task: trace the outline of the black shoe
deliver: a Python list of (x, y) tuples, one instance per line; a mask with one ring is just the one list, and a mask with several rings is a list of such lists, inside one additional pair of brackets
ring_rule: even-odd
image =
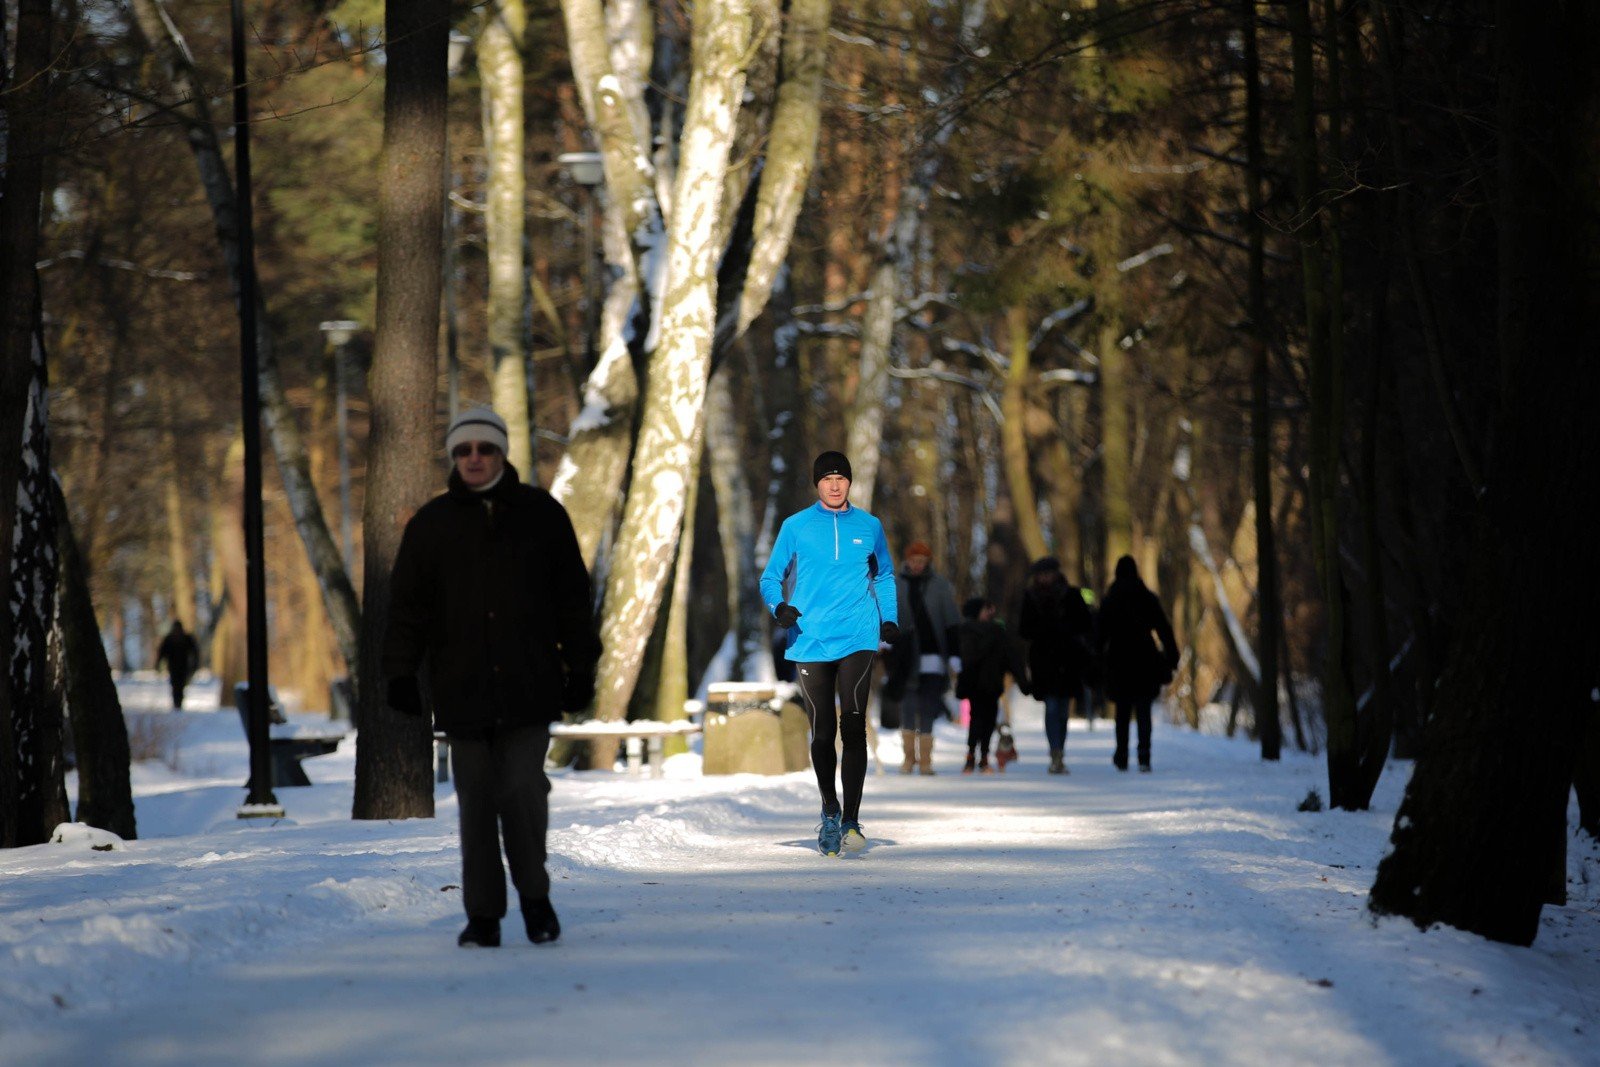
[(1146, 762), (1139, 763), (1139, 771), (1142, 773), (1148, 773), (1152, 772), (1152, 767), (1150, 763)]
[(498, 919), (488, 918), (469, 918), (468, 923), (458, 937), (458, 947), (499, 947), (501, 943), (500, 923)]
[(1128, 762), (1125, 756), (1120, 757), (1114, 756), (1113, 762), (1117, 770), (1125, 772), (1128, 768)]
[(533, 900), (523, 901), (522, 909), (527, 935), (530, 941), (536, 944), (552, 942), (558, 939), (560, 932), (560, 923), (547, 896)]

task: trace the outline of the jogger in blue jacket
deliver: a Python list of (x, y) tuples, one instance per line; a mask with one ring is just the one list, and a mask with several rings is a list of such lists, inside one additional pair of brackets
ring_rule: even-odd
[[(847, 457), (831, 450), (818, 456), (812, 469), (819, 503), (785, 519), (760, 582), (763, 599), (779, 626), (791, 631), (785, 657), (797, 666), (797, 679), (812, 727), (811, 753), (823, 804), (818, 847), (827, 856), (866, 847), (858, 818), (867, 760), (866, 712), (872, 669), (881, 641), (892, 641), (898, 633), (894, 567), (880, 520), (848, 503), (851, 472)], [(835, 754), (834, 738), (837, 731), (843, 742), (842, 766)], [(843, 805), (834, 781), (837, 768), (843, 783)]]

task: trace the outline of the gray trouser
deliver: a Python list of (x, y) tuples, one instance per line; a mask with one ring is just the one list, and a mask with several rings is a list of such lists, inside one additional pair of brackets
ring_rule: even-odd
[(546, 727), (520, 727), (482, 739), (451, 739), (451, 749), (460, 814), (463, 903), (469, 918), (501, 918), (507, 913), (505, 871), (501, 859), (501, 840), (512, 881), (522, 898), (548, 897), (549, 879), (545, 866), (550, 783), (543, 769), (550, 737)]

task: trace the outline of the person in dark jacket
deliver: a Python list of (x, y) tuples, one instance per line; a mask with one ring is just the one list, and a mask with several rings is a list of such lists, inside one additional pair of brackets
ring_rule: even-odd
[(975, 767), (981, 773), (992, 773), (989, 758), (991, 739), (997, 723), (1000, 697), (1004, 693), (1006, 676), (1009, 670), (1023, 694), (1030, 692), (1027, 673), (1015, 646), (1005, 628), (995, 620), (996, 605), (982, 597), (973, 597), (962, 606), (964, 620), (957, 629), (960, 669), (957, 679), (956, 696), (969, 702), (968, 751), (962, 773), (973, 773)]
[(1030, 565), (1029, 582), (1019, 610), (1018, 635), (1028, 642), (1028, 661), (1032, 694), (1044, 703), (1047, 741), (1050, 751), (1050, 774), (1065, 774), (1064, 749), (1072, 700), (1083, 708), (1085, 687), (1093, 674), (1093, 620), (1080, 589), (1067, 582), (1056, 557), (1043, 557)]
[(1128, 738), (1130, 718), (1137, 718), (1138, 734), (1137, 758), (1140, 771), (1151, 771), (1150, 741), (1152, 704), (1163, 686), (1173, 678), (1180, 656), (1173, 629), (1156, 595), (1142, 582), (1135, 560), (1123, 555), (1115, 565), (1114, 580), (1101, 602), (1097, 640), (1104, 664), (1106, 695), (1115, 704), (1116, 746), (1113, 762), (1123, 772), (1128, 768)]
[(159, 646), (156, 662), (158, 668), (165, 662), (168, 674), (174, 710), (182, 710), (185, 690), (199, 664), (199, 650), (194, 638), (185, 631), (181, 620), (174, 620), (169, 631)]
[(463, 903), (469, 920), (457, 941), (464, 946), (498, 946), (507, 899), (501, 844), (517, 892), (528, 938), (536, 943), (556, 940), (561, 929), (549, 897), (550, 881), (545, 867), (549, 782), (544, 771), (551, 722), (592, 703), (600, 644), (592, 616), (591, 584), (567, 511), (547, 491), (524, 484), (506, 458), (506, 425), (490, 408), (476, 406), (453, 420), (445, 442), (453, 463), (447, 491), (423, 506), (407, 523), (394, 566), (383, 665), (389, 707), (415, 717), (426, 712), (417, 672), (426, 664), (435, 723), (450, 739), (460, 813)]
[(944, 695), (950, 688), (951, 658), (956, 655), (955, 632), (961, 621), (952, 583), (931, 568), (932, 548), (920, 539), (907, 545), (896, 589), (900, 632), (889, 653), (890, 663), (885, 682), (885, 698), (898, 702), (904, 758), (899, 772), (932, 775), (933, 724), (947, 712)]

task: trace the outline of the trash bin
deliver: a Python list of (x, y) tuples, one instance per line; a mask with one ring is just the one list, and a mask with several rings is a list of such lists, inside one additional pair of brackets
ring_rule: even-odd
[(763, 683), (715, 683), (708, 687), (703, 724), (702, 758), (704, 775), (748, 773), (778, 775), (809, 767), (808, 720), (800, 707), (778, 690), (793, 692), (794, 686)]

